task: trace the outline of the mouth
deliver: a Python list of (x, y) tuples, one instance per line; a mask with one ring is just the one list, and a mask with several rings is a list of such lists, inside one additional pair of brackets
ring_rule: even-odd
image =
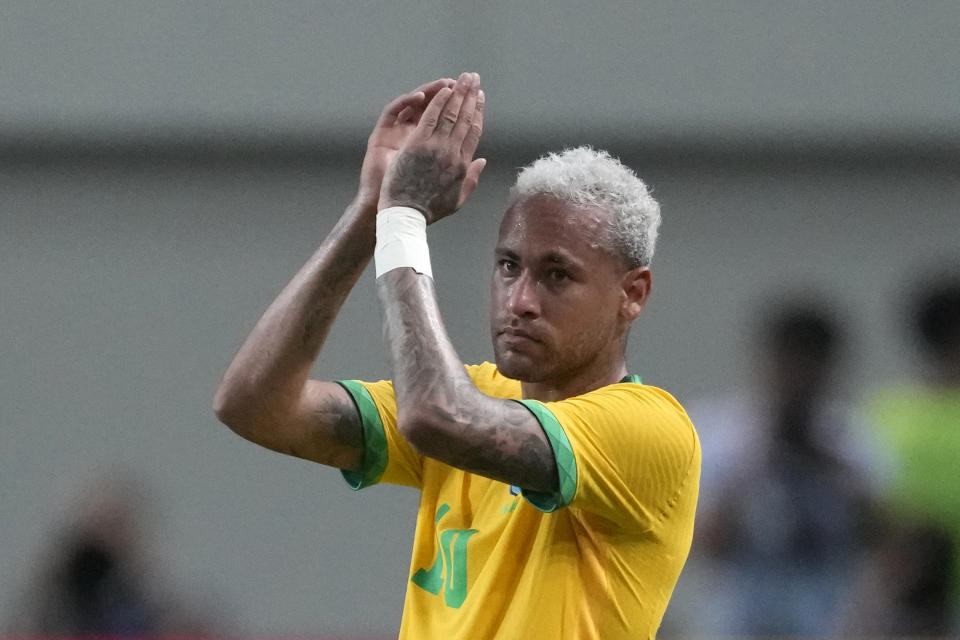
[(502, 337), (506, 342), (519, 343), (527, 342), (538, 343), (542, 342), (534, 334), (526, 330), (517, 327), (507, 326), (501, 329), (498, 333), (498, 337)]

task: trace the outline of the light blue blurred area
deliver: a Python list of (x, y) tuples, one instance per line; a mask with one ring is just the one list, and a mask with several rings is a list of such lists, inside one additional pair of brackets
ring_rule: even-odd
[[(256, 448), (217, 423), (209, 406), (220, 375), (261, 312), (320, 242), (352, 195), (366, 134), (385, 101), (427, 79), (473, 69), (483, 74), (489, 105), (483, 153), (490, 161), (477, 192), (462, 212), (430, 230), (434, 269), (447, 327), (464, 361), (489, 359), (486, 294), (493, 239), (515, 169), (550, 148), (589, 142), (609, 147), (651, 184), (665, 216), (654, 271), (654, 295), (630, 342), (630, 369), (684, 401), (732, 386), (748, 373), (751, 313), (767, 295), (800, 288), (822, 291), (851, 320), (855, 345), (845, 382), (852, 396), (915, 371), (898, 323), (905, 284), (929, 266), (960, 261), (960, 4), (879, 2), (487, 2), (51, 2), (34, 0), (0, 4), (0, 547), (0, 634), (7, 604), (16, 599), (86, 476), (113, 462), (132, 467), (153, 490), (151, 548), (167, 582), (186, 596), (223, 603), (235, 634), (389, 636), (398, 630), (417, 501), (413, 491), (384, 486), (353, 494), (333, 471)], [(372, 273), (366, 273), (340, 314), (316, 375), (374, 379), (387, 375)]]

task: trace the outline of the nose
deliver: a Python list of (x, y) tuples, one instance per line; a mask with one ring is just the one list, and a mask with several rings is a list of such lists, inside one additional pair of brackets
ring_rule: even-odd
[(525, 271), (509, 285), (506, 301), (507, 310), (516, 317), (534, 318), (540, 316), (539, 291), (538, 282)]

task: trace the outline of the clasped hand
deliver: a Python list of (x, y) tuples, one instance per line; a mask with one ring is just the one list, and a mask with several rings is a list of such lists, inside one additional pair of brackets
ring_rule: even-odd
[(399, 150), (388, 166), (380, 191), (378, 210), (396, 206), (412, 207), (424, 214), (428, 224), (452, 214), (460, 207), (476, 186), (486, 161), (482, 159), (473, 159), (482, 132), (485, 97), (479, 87), (480, 79), (477, 73), (462, 73), (453, 87), (444, 87), (438, 90), (424, 110), (415, 129)]

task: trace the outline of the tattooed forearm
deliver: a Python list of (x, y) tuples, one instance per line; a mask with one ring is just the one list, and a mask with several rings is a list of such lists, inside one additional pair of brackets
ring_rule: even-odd
[[(452, 443), (443, 443), (443, 447), (451, 451), (451, 459), (447, 461), (453, 466), (533, 490), (546, 492), (555, 490), (559, 484), (554, 456), (538, 425), (535, 433), (523, 427), (534, 420), (528, 410), (518, 403), (497, 401), (484, 396), (491, 406), (479, 406), (472, 410), (461, 410), (456, 423), (459, 427), (455, 434), (462, 439), (459, 447)], [(463, 426), (460, 420), (465, 418), (476, 420), (476, 416), (468, 416), (475, 411), (487, 411), (493, 423), (477, 426)]]
[(301, 336), (302, 347), (317, 351), (323, 343), (342, 305), (359, 275), (358, 264), (361, 270), (369, 261), (372, 251), (372, 242), (367, 242), (350, 245), (342, 249), (343, 256), (339, 260), (330, 262), (322, 280), (316, 284), (313, 294), (314, 305), (306, 315)]
[(479, 391), (470, 380), (448, 338), (436, 305), (432, 279), (420, 276), (410, 269), (398, 269), (385, 274), (377, 280), (384, 312), (384, 330), (390, 353), (401, 428), (410, 442), (423, 453), (453, 466), (525, 488), (542, 491), (553, 491), (559, 484), (552, 449), (539, 424), (530, 412), (519, 403), (489, 397)]
[[(309, 376), (338, 311), (372, 255), (375, 239), (375, 209), (364, 203), (353, 203), (347, 210), (321, 245), (263, 314), (227, 369), (214, 397), (214, 409), (219, 419), (241, 436), (273, 450), (296, 455), (325, 464), (355, 464), (363, 449), (348, 437), (348, 424), (340, 419), (340, 408), (355, 416), (356, 410), (345, 391), (337, 385), (310, 380)], [(339, 408), (325, 402), (327, 393), (338, 396)]]
[(322, 344), (326, 337), (336, 315), (337, 310), (325, 305), (314, 309), (307, 318), (303, 328), (302, 339), (302, 345), (306, 348), (312, 348), (318, 344)]
[(418, 209), (426, 216), (428, 223), (448, 215), (456, 210), (463, 181), (466, 175), (466, 167), (456, 154), (444, 150), (432, 149), (418, 149), (407, 151), (398, 156), (391, 167), (385, 180), (386, 199), (394, 206), (408, 206)]

